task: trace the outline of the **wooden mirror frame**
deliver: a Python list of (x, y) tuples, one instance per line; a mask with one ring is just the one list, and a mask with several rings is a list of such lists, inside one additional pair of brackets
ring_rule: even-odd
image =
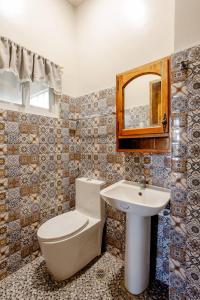
[[(170, 58), (166, 57), (159, 60), (155, 61), (134, 69), (117, 75), (116, 78), (116, 107), (117, 129), (117, 137), (120, 138), (128, 137), (137, 138), (142, 137), (161, 137), (169, 135), (169, 77), (169, 64)], [(163, 122), (160, 126), (156, 127), (138, 128), (124, 128), (124, 89), (130, 82), (136, 78), (148, 74), (153, 74), (161, 76), (161, 113), (163, 117)]]

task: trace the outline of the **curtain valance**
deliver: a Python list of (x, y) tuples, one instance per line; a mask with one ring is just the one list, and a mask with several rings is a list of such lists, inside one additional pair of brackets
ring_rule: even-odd
[(25, 48), (20, 46), (14, 42), (4, 37), (0, 37), (0, 71), (10, 71), (16, 74), (21, 82), (34, 81), (40, 81), (45, 82), (48, 86), (54, 90), (54, 93), (60, 95), (62, 91), (62, 82), (61, 78), (62, 76), (61, 67), (60, 67), (47, 59)]

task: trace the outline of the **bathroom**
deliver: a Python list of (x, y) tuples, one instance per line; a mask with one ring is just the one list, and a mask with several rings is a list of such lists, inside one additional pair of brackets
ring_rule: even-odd
[[(198, 0), (47, 0), (0, 0), (0, 299), (35, 299), (104, 300), (119, 299), (200, 300), (200, 214), (200, 103), (200, 22), (199, 18), (200, 4)], [(159, 81), (161, 108), (151, 107), (151, 121), (149, 117), (149, 105), (142, 106), (142, 97), (131, 96), (131, 101), (124, 101), (132, 94), (131, 83), (138, 83), (137, 95), (144, 92), (145, 85), (141, 86), (137, 80), (149, 76), (149, 82), (144, 82), (149, 92)], [(141, 201), (146, 194), (146, 205), (134, 204), (126, 199), (130, 197), (132, 201)], [(158, 115), (157, 126), (149, 126)], [(132, 204), (134, 213), (127, 212)], [(138, 109), (131, 114), (131, 109)]]

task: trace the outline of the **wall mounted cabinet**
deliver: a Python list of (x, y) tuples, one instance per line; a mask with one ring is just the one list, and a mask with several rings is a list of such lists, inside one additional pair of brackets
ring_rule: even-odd
[(170, 127), (169, 120), (170, 116), (169, 105), (170, 94), (169, 81), (169, 70), (170, 60), (168, 56), (164, 58), (156, 61), (126, 72), (117, 75), (116, 80), (116, 99), (117, 135), (117, 150), (125, 152), (157, 152), (157, 153), (169, 151), (170, 146), (169, 133)]

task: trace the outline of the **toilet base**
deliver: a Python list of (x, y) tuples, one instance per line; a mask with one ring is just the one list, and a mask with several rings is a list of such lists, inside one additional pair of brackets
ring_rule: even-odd
[(102, 223), (98, 220), (90, 218), (89, 223), (82, 231), (71, 237), (65, 240), (53, 242), (47, 242), (39, 240), (43, 256), (46, 262), (47, 267), (50, 273), (55, 281), (62, 281), (67, 279), (79, 271), (95, 258), (101, 254), (102, 228)]

